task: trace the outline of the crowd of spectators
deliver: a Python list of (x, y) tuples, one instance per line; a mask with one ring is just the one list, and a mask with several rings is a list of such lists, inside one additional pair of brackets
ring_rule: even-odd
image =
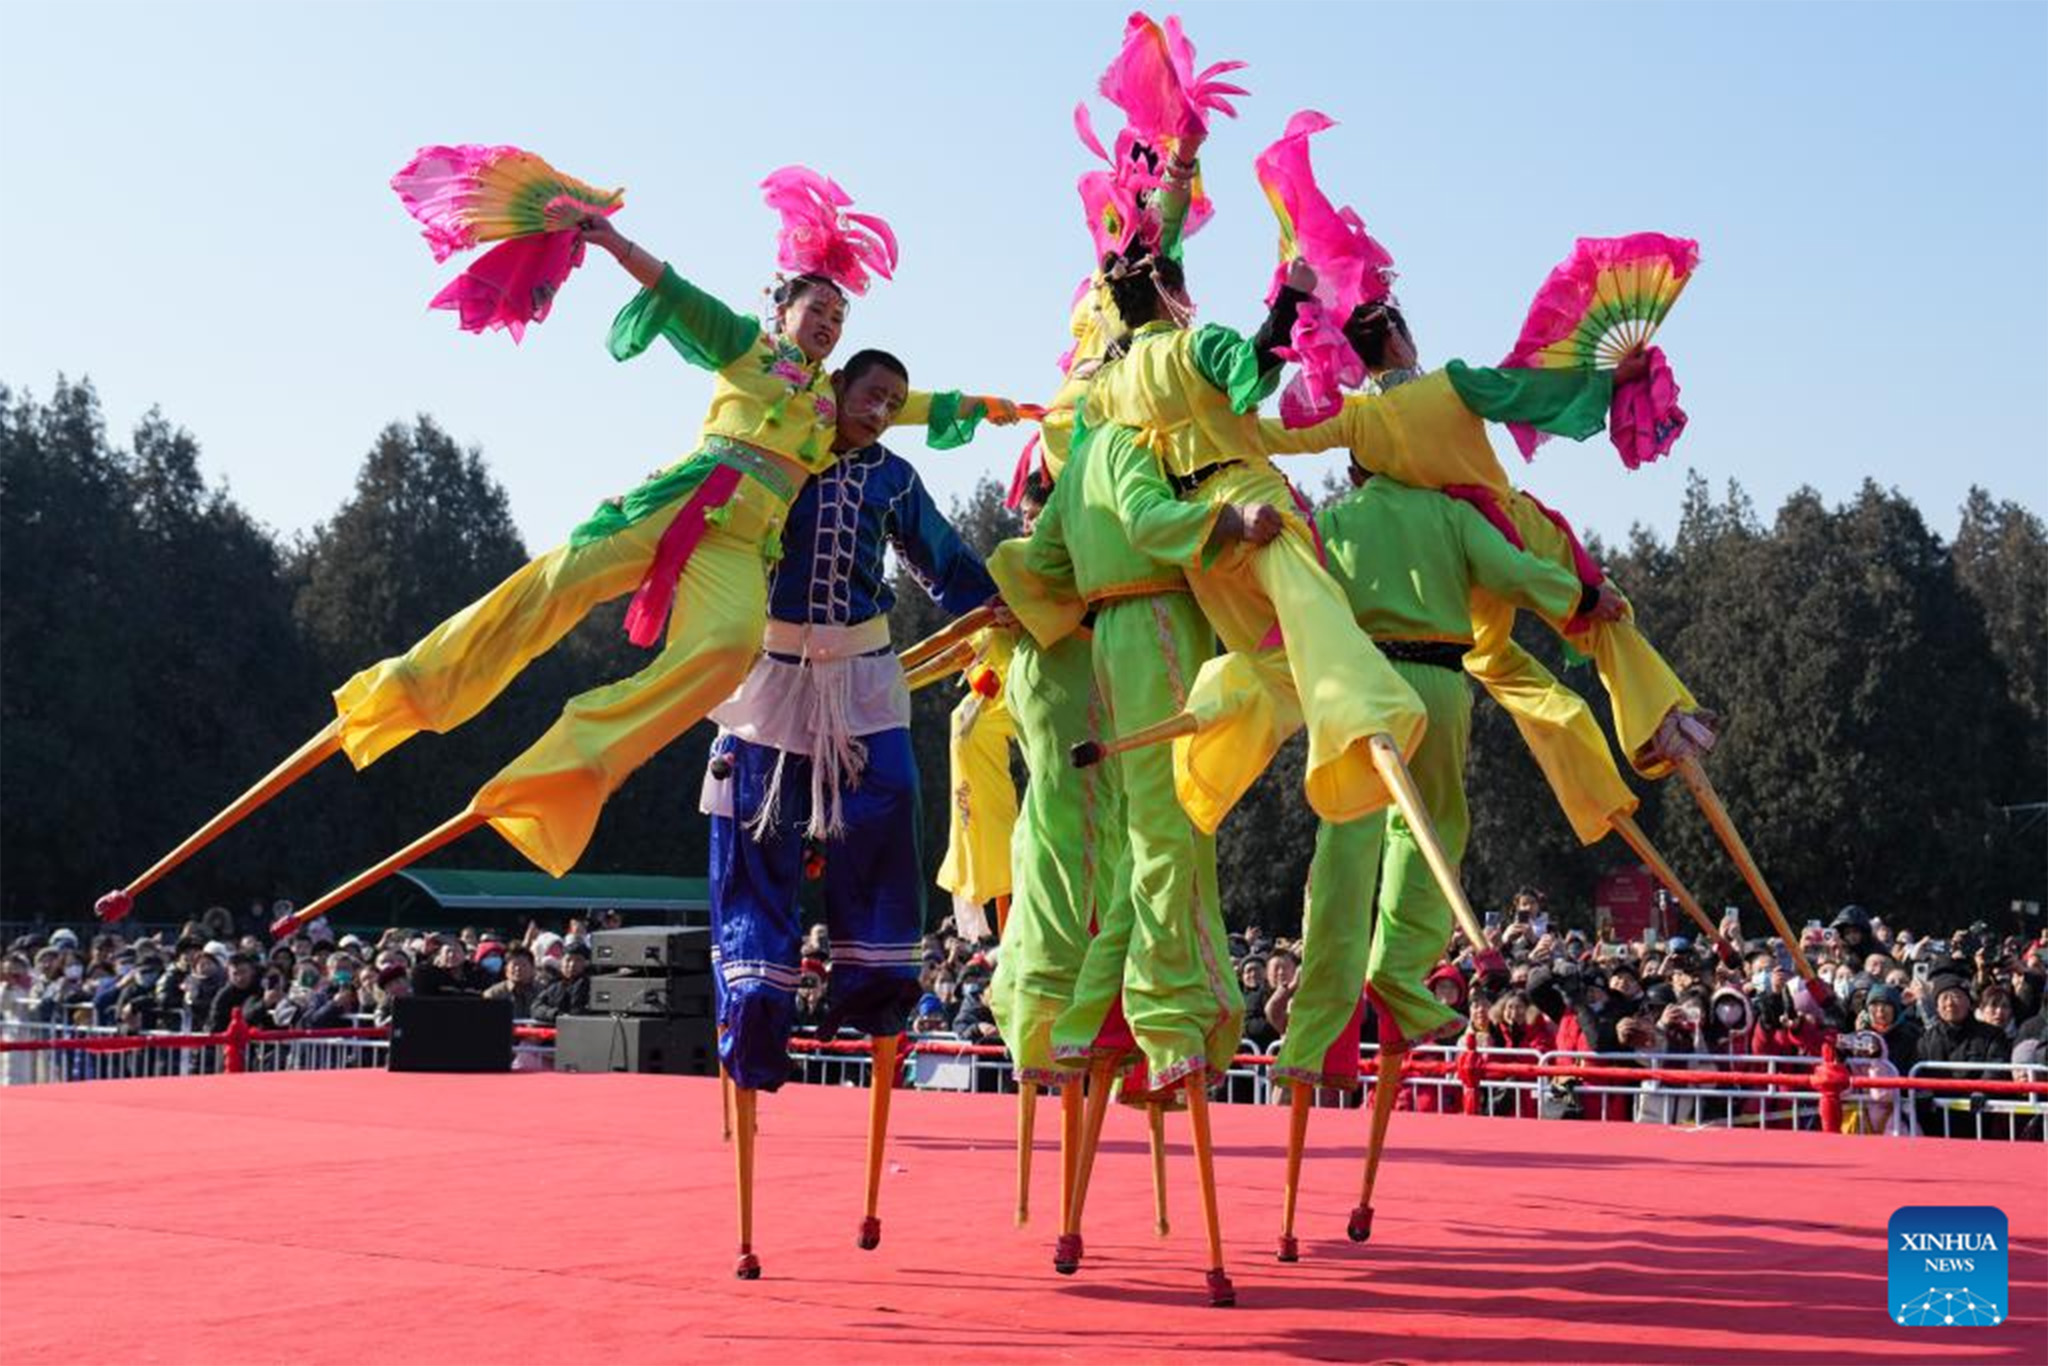
[[(1801, 979), (1782, 940), (1747, 936), (1732, 909), (1718, 928), (1726, 949), (1701, 936), (1647, 932), (1630, 939), (1553, 924), (1541, 892), (1525, 888), (1503, 912), (1488, 916), (1483, 947), (1456, 939), (1427, 984), (1471, 1021), (1470, 1041), (1484, 1048), (1607, 1055), (1649, 1063), (1676, 1056), (1695, 1066), (1751, 1066), (1761, 1059), (1814, 1057), (1830, 1037), (1858, 1060), (1906, 1074), (1921, 1061), (1965, 1065), (1944, 1072), (1969, 1079), (1969, 1064), (2047, 1065), (2048, 933), (2000, 936), (1982, 921), (1947, 935), (1919, 934), (1849, 905), (1827, 922), (1808, 921), (1800, 948), (1819, 976), (1818, 990)], [(240, 920), (218, 907), (173, 933), (57, 930), (13, 940), (0, 967), (0, 1023), (95, 1025), (123, 1032), (223, 1032), (237, 1007), (256, 1029), (313, 1029), (389, 1020), (395, 1001), (408, 994), (510, 997), (516, 1018), (546, 1024), (589, 1004), (590, 931), (618, 920), (572, 918), (559, 933), (530, 920), (518, 936), (469, 926), (455, 933), (388, 928), (373, 937), (334, 933), (318, 920), (284, 943), (271, 944), (264, 928), (290, 905), (254, 903)], [(919, 997), (905, 1024), (914, 1033), (1000, 1044), (988, 997), (1002, 950), (995, 936), (962, 934), (950, 916), (925, 938)], [(1284, 1036), (1300, 969), (1300, 944), (1253, 926), (1229, 938), (1245, 1001), (1244, 1040), (1256, 1052), (1270, 1053)], [(821, 924), (805, 938), (796, 1001), (799, 1028), (829, 1031), (831, 944)], [(1567, 1094), (1543, 1099), (1560, 1115), (1611, 1118), (1631, 1101), (1611, 1093), (1584, 1100)], [(1524, 1091), (1504, 1103), (1524, 1111), (1536, 1102)], [(1368, 1001), (1362, 1037), (1377, 1037)]]
[[(1815, 1058), (1830, 1037), (1857, 1063), (1906, 1076), (1916, 1063), (2048, 1065), (2044, 987), (2048, 987), (2048, 933), (1999, 935), (1983, 921), (1945, 935), (1915, 933), (1852, 906), (1806, 925), (1799, 946), (1821, 983), (1810, 989), (1781, 939), (1746, 936), (1733, 910), (1717, 926), (1725, 953), (1704, 935), (1644, 933), (1632, 938), (1553, 925), (1541, 891), (1524, 888), (1503, 913), (1488, 917), (1485, 945), (1476, 949), (1459, 937), (1427, 980), (1431, 990), (1471, 1020), (1470, 1041), (1481, 1048), (1602, 1055), (1649, 1065), (1677, 1057), (1698, 1068), (1751, 1071), (1770, 1058)], [(913, 1030), (998, 1043), (984, 998), (1001, 951), (995, 940), (960, 937), (948, 922), (925, 942), (924, 994), (914, 1013)], [(1230, 937), (1232, 959), (1245, 999), (1244, 1041), (1255, 1052), (1269, 1055), (1284, 1037), (1300, 969), (1300, 943), (1253, 926)], [(1666, 1103), (1646, 1117), (1635, 1098), (1612, 1092), (1582, 1099), (1568, 1086), (1545, 1100), (1559, 1117), (1689, 1119), (1703, 1117), (1699, 1107)], [(820, 936), (807, 946), (806, 975), (822, 990), (830, 949)], [(1527, 1092), (1504, 1092), (1496, 1104), (1531, 1113), (1537, 1099)], [(1943, 1076), (1983, 1079), (1995, 1073), (1962, 1066), (1939, 1069)], [(1929, 1102), (1922, 1105), (1922, 1128), (1941, 1130)], [(1361, 1037), (1378, 1037), (1369, 1000)]]
[[(372, 937), (334, 933), (320, 920), (285, 942), (273, 944), (261, 930), (240, 927), (228, 913), (217, 908), (175, 931), (130, 935), (104, 928), (84, 938), (68, 926), (15, 938), (0, 963), (0, 1024), (97, 1026), (131, 1034), (169, 1031), (214, 1034), (224, 1031), (238, 1007), (246, 1023), (256, 1029), (320, 1029), (389, 1021), (396, 1001), (405, 996), (463, 994), (512, 999), (515, 1018), (546, 1024), (588, 1006), (591, 922), (577, 917), (559, 934), (530, 921), (517, 937), (469, 926), (454, 932), (387, 929)], [(260, 905), (251, 918), (267, 925)]]

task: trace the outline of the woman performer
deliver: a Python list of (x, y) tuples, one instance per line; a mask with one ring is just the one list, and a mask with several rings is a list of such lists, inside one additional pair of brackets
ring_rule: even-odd
[[(600, 219), (583, 223), (585, 239), (605, 249), (643, 288), (613, 323), (609, 349), (623, 361), (663, 338), (688, 362), (714, 371), (713, 395), (695, 453), (599, 511), (575, 530), (568, 545), (533, 562), (405, 653), (360, 674), (336, 694), (343, 749), (363, 765), (420, 729), (446, 730), (474, 714), (596, 604), (637, 587), (626, 624), (637, 643), (666, 642), (653, 663), (632, 677), (580, 694), (538, 741), (485, 785), (464, 812), (338, 891), (347, 894), (486, 821), (538, 866), (561, 876), (581, 857), (606, 797), (633, 771), (737, 688), (759, 650), (767, 612), (765, 566), (780, 556), (780, 532), (791, 502), (810, 475), (832, 463), (838, 407), (825, 363), (840, 338), (848, 306), (844, 287), (823, 275), (802, 274), (778, 286), (772, 326), (735, 313)], [(968, 440), (981, 417), (1014, 421), (1015, 406), (999, 400), (917, 393), (895, 420), (927, 422), (932, 443), (946, 448)], [(341, 899), (332, 893), (298, 914), (303, 918)]]
[[(1105, 263), (1105, 275), (1120, 317), (1133, 328), (1126, 353), (1097, 373), (1087, 402), (1090, 423), (1131, 427), (1187, 505), (1206, 512), (1191, 522), (1174, 503), (1133, 488), (1118, 492), (1133, 546), (1158, 560), (1178, 566), (1229, 654), (1205, 667), (1189, 689), (1189, 710), (1197, 715), (1232, 713), (1238, 723), (1207, 725), (1175, 746), (1180, 800), (1200, 827), (1212, 832), (1293, 729), (1308, 727), (1307, 797), (1324, 819), (1349, 820), (1382, 808), (1391, 798), (1368, 746), (1373, 736), (1386, 736), (1402, 755), (1413, 751), (1424, 722), (1422, 703), (1360, 632), (1338, 588), (1318, 563), (1314, 539), (1260, 439), (1256, 405), (1276, 384), (1296, 311), (1314, 285), (1313, 272), (1296, 260), (1259, 333), (1251, 340), (1216, 324), (1193, 329), (1179, 263), (1136, 242)], [(1215, 519), (1238, 507), (1254, 508), (1262, 521), (1278, 519), (1280, 533), (1267, 544), (1212, 546)], [(1262, 699), (1262, 724), (1251, 724), (1237, 699), (1248, 693)]]
[[(1416, 350), (1398, 308), (1390, 302), (1359, 309), (1344, 330), (1380, 391), (1348, 399), (1335, 418), (1292, 430), (1275, 421), (1261, 422), (1261, 437), (1274, 454), (1343, 447), (1357, 467), (1421, 487), (1444, 489), (1478, 508), (1511, 542), (1577, 573), (1583, 585), (1597, 586), (1602, 577), (1563, 518), (1509, 482), (1485, 434), (1487, 421), (1523, 421), (1580, 440), (1602, 429), (1615, 382), (1634, 377), (1647, 362), (1632, 356), (1620, 371), (1481, 369), (1455, 361), (1425, 376), (1415, 368)], [(1712, 935), (1692, 896), (1632, 820), (1638, 801), (1623, 779), (1587, 704), (1512, 640), (1516, 608), (1481, 590), (1471, 604), (1474, 646), (1463, 665), (1508, 710), (1580, 840), (1588, 845), (1616, 830)], [(1577, 621), (1567, 642), (1591, 654), (1613, 701), (1617, 730), (1636, 770), (1651, 779), (1666, 776), (1677, 761), (1711, 747), (1716, 724), (1637, 629), (1631, 613), (1612, 623)]]
[(1011, 844), (1020, 805), (1010, 769), (1010, 744), (1015, 734), (1006, 694), (1016, 640), (1016, 628), (992, 626), (981, 629), (967, 640), (969, 661), (960, 671), (968, 690), (949, 715), (949, 842), (935, 882), (952, 897), (956, 916), (969, 909), (976, 916), (992, 901), (998, 907), (995, 928), (1000, 935), (1013, 891)]

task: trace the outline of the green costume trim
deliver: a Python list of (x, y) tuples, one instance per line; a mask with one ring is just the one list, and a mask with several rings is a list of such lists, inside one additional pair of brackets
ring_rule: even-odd
[(615, 318), (607, 345), (614, 358), (623, 362), (639, 355), (657, 338), (667, 339), (688, 363), (715, 372), (747, 352), (762, 334), (760, 320), (735, 313), (719, 300), (685, 280), (665, 263), (659, 280), (628, 303)]
[(926, 422), (926, 443), (934, 449), (948, 450), (967, 445), (973, 438), (987, 410), (977, 401), (971, 402), (959, 391), (935, 391), (931, 397), (930, 412)]
[(780, 468), (743, 443), (714, 435), (706, 438), (699, 451), (676, 465), (649, 478), (618, 500), (605, 502), (571, 532), (570, 544), (577, 547), (609, 537), (691, 495), (718, 465), (729, 465), (761, 481), (786, 503), (793, 501), (798, 491)]
[(1450, 383), (1465, 406), (1478, 417), (1494, 422), (1527, 424), (1548, 433), (1582, 441), (1604, 429), (1613, 395), (1612, 371), (1589, 369), (1476, 368), (1454, 359), (1444, 366)]
[(1242, 415), (1254, 411), (1262, 400), (1271, 395), (1277, 386), (1282, 367), (1262, 369), (1251, 341), (1233, 329), (1219, 324), (1206, 324), (1194, 330), (1190, 345), (1190, 357), (1197, 371), (1228, 399), (1232, 412)]

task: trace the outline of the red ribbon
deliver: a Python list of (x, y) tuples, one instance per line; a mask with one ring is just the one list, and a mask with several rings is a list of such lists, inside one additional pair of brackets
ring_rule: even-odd
[(743, 473), (730, 465), (718, 464), (688, 499), (661, 536), (654, 557), (631, 602), (625, 620), (628, 636), (636, 646), (648, 647), (660, 640), (669, 616), (680, 577), (690, 557), (706, 531), (708, 513), (728, 502), (737, 489)]

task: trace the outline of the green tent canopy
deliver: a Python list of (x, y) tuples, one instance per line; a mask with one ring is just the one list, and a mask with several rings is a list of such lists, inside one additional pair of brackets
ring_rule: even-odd
[[(705, 878), (622, 874), (571, 874), (557, 879), (541, 872), (482, 870), (406, 870), (389, 882), (384, 924), (432, 927), (455, 920), (512, 926), (514, 919), (532, 914), (545, 921), (561, 921), (572, 915), (616, 910), (628, 924), (709, 924), (709, 887)], [(374, 898), (365, 896), (363, 908), (375, 916)]]

